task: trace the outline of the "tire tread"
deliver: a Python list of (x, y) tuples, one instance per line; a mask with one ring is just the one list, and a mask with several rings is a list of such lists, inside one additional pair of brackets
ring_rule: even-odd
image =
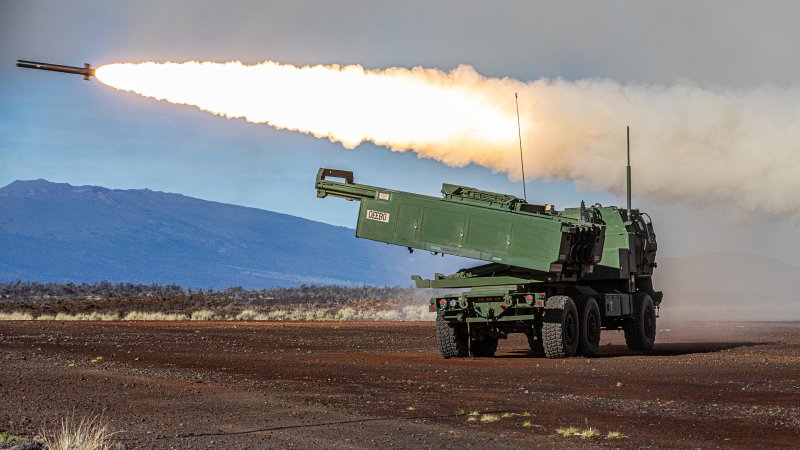
[[(629, 350), (638, 351), (651, 351), (655, 340), (655, 330), (653, 330), (654, 336), (652, 341), (646, 337), (644, 331), (643, 310), (646, 308), (654, 308), (652, 300), (649, 296), (640, 297), (636, 296), (634, 302), (633, 308), (634, 316), (632, 319), (628, 319), (623, 323), (623, 327), (626, 343)], [(654, 317), (654, 327), (657, 328)]]
[(571, 304), (574, 309), (574, 303), (570, 297), (566, 296), (554, 296), (547, 299), (545, 306), (544, 321), (542, 328), (542, 338), (545, 355), (548, 358), (562, 358), (574, 355), (574, 349), (565, 348), (563, 336), (563, 325), (564, 309)]
[[(599, 350), (599, 342), (589, 342), (585, 332), (587, 325), (584, 320), (588, 309), (590, 308), (595, 310), (599, 322), (600, 319), (600, 310), (596, 300), (591, 297), (587, 297), (578, 303), (578, 314), (580, 321), (579, 330), (580, 328), (580, 337), (578, 343), (577, 354), (583, 356), (595, 356)], [(598, 337), (602, 334), (601, 331), (600, 323), (598, 323)]]
[(464, 357), (468, 355), (468, 351), (465, 341), (458, 336), (457, 330), (445, 321), (441, 311), (437, 313), (436, 324), (436, 339), (437, 347), (441, 355), (446, 359), (454, 357)]

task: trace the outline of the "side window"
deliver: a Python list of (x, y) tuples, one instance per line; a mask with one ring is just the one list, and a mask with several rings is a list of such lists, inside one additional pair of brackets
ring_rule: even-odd
[(648, 223), (647, 226), (647, 230), (648, 240), (652, 243), (654, 243), (656, 238), (655, 235), (652, 223)]
[(635, 227), (638, 234), (646, 235), (646, 229), (643, 218), (640, 215), (635, 222)]
[(640, 235), (644, 236), (649, 244), (653, 244), (655, 241), (655, 234), (653, 228), (652, 223), (646, 215), (638, 216), (638, 220), (635, 222), (637, 231)]

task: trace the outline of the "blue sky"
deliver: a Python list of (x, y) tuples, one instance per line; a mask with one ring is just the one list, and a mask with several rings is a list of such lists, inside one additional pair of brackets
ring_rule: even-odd
[[(486, 75), (531, 80), (544, 76), (565, 78), (610, 77), (624, 82), (668, 84), (685, 78), (707, 85), (746, 86), (766, 83), (789, 86), (800, 74), (797, 59), (782, 56), (797, 53), (796, 7), (790, 2), (775, 2), (763, 7), (725, 2), (592, 2), (505, 2), (501, 4), (470, 2), (228, 2), (223, 8), (215, 2), (0, 1), (0, 186), (17, 179), (37, 179), (120, 188), (147, 188), (282, 212), (339, 225), (354, 226), (356, 204), (316, 199), (312, 179), (321, 166), (353, 170), (360, 182), (437, 195), (443, 181), (521, 195), (521, 185), (481, 167), (451, 168), (409, 152), (397, 153), (366, 143), (354, 150), (309, 136), (209, 115), (192, 108), (167, 104), (116, 91), (97, 82), (61, 74), (17, 69), (13, 60), (26, 59), (73, 65), (149, 60), (276, 61), (295, 64), (356, 63), (372, 68), (424, 66), (448, 69), (465, 62)], [(679, 255), (718, 250), (754, 251), (789, 260), (797, 249), (774, 236), (798, 237), (796, 222), (773, 223), (765, 227), (754, 220), (731, 219), (714, 212), (676, 205), (660, 205), (636, 198), (656, 219), (665, 255)], [(622, 203), (610, 193), (578, 191), (573, 182), (533, 180), (528, 183), (529, 200), (569, 207), (580, 202)]]

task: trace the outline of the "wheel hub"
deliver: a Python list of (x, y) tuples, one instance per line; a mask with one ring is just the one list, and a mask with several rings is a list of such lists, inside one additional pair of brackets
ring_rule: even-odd
[(597, 316), (593, 312), (587, 316), (586, 333), (587, 337), (590, 342), (594, 342), (596, 339), (599, 327), (597, 322), (598, 322)]
[(565, 318), (564, 331), (564, 338), (567, 343), (573, 343), (577, 336), (577, 322), (571, 313)]
[(655, 318), (652, 309), (649, 308), (645, 310), (644, 317), (644, 331), (648, 338), (654, 338), (655, 330)]

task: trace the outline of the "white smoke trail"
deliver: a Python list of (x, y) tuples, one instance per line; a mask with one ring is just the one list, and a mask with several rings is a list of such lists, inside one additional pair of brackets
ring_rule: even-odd
[(687, 82), (670, 86), (621, 83), (606, 79), (567, 80), (546, 78), (531, 82), (483, 77), (467, 65), (448, 72), (425, 68), (366, 70), (359, 66), (326, 66), (298, 67), (271, 62), (249, 66), (238, 63), (172, 63), (113, 64), (97, 68), (96, 77), (109, 86), (173, 103), (191, 105), (212, 113), (324, 137), (351, 149), (365, 140), (398, 151), (411, 150), (454, 167), (474, 163), (519, 179), (514, 93), (519, 92), (527, 177), (570, 179), (619, 194), (624, 185), (624, 126), (631, 125), (636, 194), (663, 201), (684, 201), (734, 210), (740, 213), (761, 213), (773, 216), (794, 216), (800, 211), (800, 147), (800, 92), (797, 88), (705, 89)]

